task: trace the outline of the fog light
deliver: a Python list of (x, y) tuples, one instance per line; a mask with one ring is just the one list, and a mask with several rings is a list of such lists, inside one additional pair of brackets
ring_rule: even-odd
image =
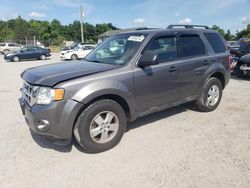
[(37, 120), (37, 125), (36, 125), (39, 130), (44, 131), (48, 130), (49, 126), (49, 121), (45, 120)]

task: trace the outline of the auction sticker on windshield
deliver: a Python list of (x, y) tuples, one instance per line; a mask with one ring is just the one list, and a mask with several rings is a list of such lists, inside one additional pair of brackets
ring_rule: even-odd
[(141, 42), (144, 40), (145, 36), (143, 35), (139, 35), (141, 36), (131, 36), (126, 40), (130, 41)]

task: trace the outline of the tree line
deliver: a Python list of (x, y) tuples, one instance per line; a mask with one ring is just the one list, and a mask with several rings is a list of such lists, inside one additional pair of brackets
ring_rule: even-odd
[[(28, 41), (33, 41), (35, 36), (35, 39), (41, 41), (45, 46), (54, 45), (61, 45), (63, 41), (81, 41), (80, 25), (80, 21), (75, 21), (67, 25), (62, 25), (59, 20), (55, 19), (50, 22), (48, 21), (41, 21), (32, 19), (28, 21), (18, 16), (17, 18), (4, 21), (0, 21), (0, 42), (8, 42), (13, 41), (24, 44)], [(86, 42), (96, 43), (98, 35), (110, 30), (115, 30), (120, 28), (115, 27), (112, 23), (105, 23), (93, 25), (89, 23), (84, 23), (84, 37)], [(230, 30), (225, 31), (217, 25), (213, 25), (212, 29), (217, 31), (227, 40), (237, 40), (243, 37), (250, 37), (250, 23), (246, 28), (241, 31), (237, 31), (235, 35), (231, 34)]]
[[(67, 25), (62, 25), (59, 20), (55, 19), (50, 22), (46, 21), (41, 21), (32, 19), (28, 21), (18, 16), (17, 18), (6, 21), (0, 21), (0, 42), (8, 42), (13, 41), (25, 44), (25, 42), (34, 40), (34, 38), (42, 42), (45, 46), (54, 45), (60, 45), (64, 41), (81, 41), (80, 24), (79, 20)], [(84, 37), (86, 42), (95, 43), (97, 42), (97, 36), (109, 30), (114, 30), (119, 29), (110, 23), (105, 23), (93, 25), (89, 23), (84, 23), (83, 26), (84, 33)]]
[(230, 30), (227, 30), (226, 33), (223, 29), (216, 25), (213, 25), (211, 29), (212, 29), (219, 32), (225, 39), (225, 40), (230, 41), (239, 40), (241, 38), (250, 38), (250, 24), (248, 24), (244, 29), (240, 31), (236, 31), (236, 34), (234, 35), (231, 34)]

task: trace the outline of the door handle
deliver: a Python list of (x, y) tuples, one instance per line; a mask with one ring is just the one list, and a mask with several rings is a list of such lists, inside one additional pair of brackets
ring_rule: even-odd
[(201, 63), (204, 65), (209, 65), (211, 63), (207, 60), (205, 60)]
[(173, 72), (177, 71), (177, 68), (175, 66), (171, 66), (168, 70), (169, 72)]

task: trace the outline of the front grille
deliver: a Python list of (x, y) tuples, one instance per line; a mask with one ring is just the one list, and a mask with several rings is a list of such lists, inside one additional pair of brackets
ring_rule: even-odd
[(36, 91), (38, 87), (36, 86), (31, 85), (26, 82), (25, 81), (21, 90), (22, 94), (22, 97), (26, 103), (30, 106), (34, 105), (36, 100)]

